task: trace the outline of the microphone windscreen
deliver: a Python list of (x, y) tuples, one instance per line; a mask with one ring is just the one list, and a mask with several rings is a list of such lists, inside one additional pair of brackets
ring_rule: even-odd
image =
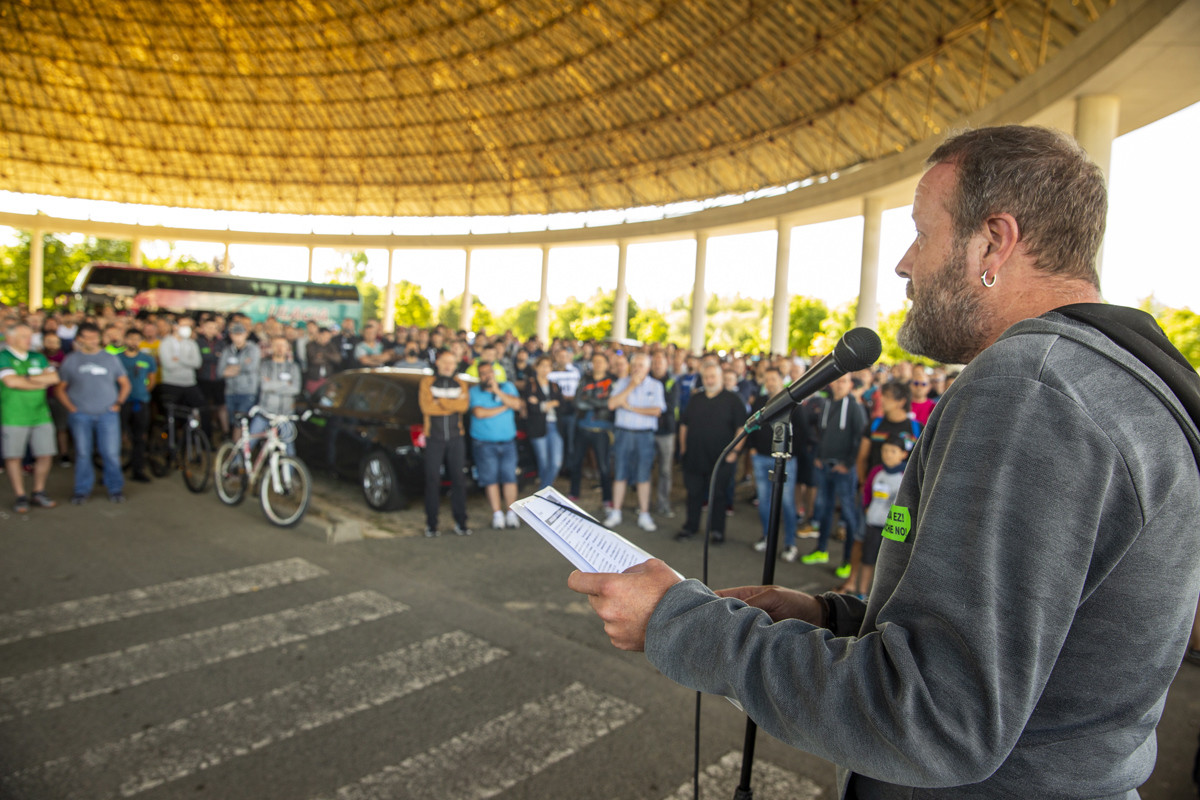
[(882, 351), (882, 344), (878, 335), (871, 329), (864, 327), (859, 327), (850, 330), (840, 339), (834, 350), (834, 359), (840, 368), (846, 372), (852, 372), (868, 368), (878, 360)]

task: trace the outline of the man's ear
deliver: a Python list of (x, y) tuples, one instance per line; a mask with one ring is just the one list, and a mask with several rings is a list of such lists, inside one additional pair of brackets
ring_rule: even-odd
[(987, 218), (982, 231), (984, 249), (981, 258), (981, 272), (995, 276), (1000, 272), (1016, 251), (1020, 240), (1020, 228), (1015, 218), (1009, 213), (1000, 213)]

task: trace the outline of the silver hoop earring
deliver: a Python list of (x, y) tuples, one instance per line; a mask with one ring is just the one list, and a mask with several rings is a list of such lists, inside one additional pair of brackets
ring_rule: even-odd
[(981, 276), (981, 281), (984, 287), (989, 288), (994, 287), (998, 279), (998, 275), (993, 275), (991, 282), (989, 283), (987, 279), (987, 272), (985, 271)]

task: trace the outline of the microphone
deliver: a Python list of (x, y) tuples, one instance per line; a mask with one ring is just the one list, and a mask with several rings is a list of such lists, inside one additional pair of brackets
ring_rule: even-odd
[(795, 382), (769, 400), (767, 404), (748, 419), (744, 427), (747, 433), (752, 432), (843, 375), (869, 367), (881, 356), (882, 344), (877, 334), (869, 328), (859, 327), (846, 332), (836, 345), (832, 353), (826, 355)]

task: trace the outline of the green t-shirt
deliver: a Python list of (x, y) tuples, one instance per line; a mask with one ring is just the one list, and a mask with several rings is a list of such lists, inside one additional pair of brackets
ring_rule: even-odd
[(46, 389), (42, 388), (29, 390), (11, 388), (3, 383), (4, 376), (12, 374), (24, 377), (39, 375), (51, 368), (49, 362), (41, 353), (32, 352), (22, 359), (11, 349), (7, 347), (0, 351), (0, 424), (7, 426), (30, 427), (53, 422), (47, 401)]

